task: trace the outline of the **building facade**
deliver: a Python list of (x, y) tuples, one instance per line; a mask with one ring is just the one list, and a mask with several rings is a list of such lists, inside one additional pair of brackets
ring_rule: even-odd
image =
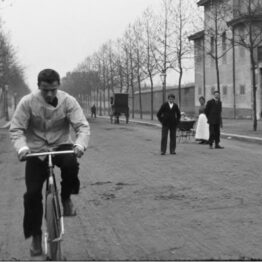
[(218, 89), (218, 80), (219, 78), (221, 98), (223, 105), (223, 117), (249, 118), (253, 118), (253, 104), (254, 100), (252, 84), (253, 77), (251, 68), (250, 50), (249, 46), (243, 44), (244, 30), (252, 28), (254, 39), (257, 38), (253, 48), (256, 67), (255, 73), (256, 83), (256, 93), (257, 119), (261, 118), (262, 112), (262, 20), (262, 0), (200, 0), (197, 5), (204, 7), (204, 30), (193, 34), (188, 38), (194, 42), (195, 64), (195, 104), (198, 105), (198, 98), (203, 95), (207, 100), (213, 96), (213, 92)]

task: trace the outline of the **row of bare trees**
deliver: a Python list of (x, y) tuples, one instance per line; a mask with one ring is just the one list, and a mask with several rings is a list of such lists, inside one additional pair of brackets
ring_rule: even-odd
[(4, 117), (9, 121), (9, 114), (8, 109), (11, 102), (13, 102), (15, 106), (19, 98), (28, 93), (29, 93), (29, 89), (25, 81), (24, 76), (24, 69), (17, 60), (16, 53), (7, 35), (4, 31), (0, 20), (0, 108), (0, 117)]
[(159, 76), (162, 76), (163, 102), (166, 98), (166, 86), (168, 74), (172, 70), (178, 73), (178, 82), (173, 84), (178, 85), (179, 93), (178, 102), (181, 107), (181, 85), (184, 72), (189, 66), (190, 56), (192, 61), (191, 49), (188, 35), (195, 29), (192, 25), (196, 16), (192, 15), (196, 12), (196, 1), (188, 0), (160, 0), (160, 7), (156, 10), (149, 8), (144, 11), (141, 17), (127, 27), (122, 37), (114, 41), (111, 40), (105, 43), (92, 55), (88, 57), (75, 69), (73, 73), (67, 75), (63, 80), (67, 90), (72, 92), (76, 83), (73, 79), (73, 75), (81, 72), (87, 76), (91, 72), (97, 72), (98, 81), (89, 86), (87, 80), (85, 93), (94, 92), (98, 95), (101, 91), (105, 106), (105, 102), (114, 92), (125, 92), (130, 94), (132, 107), (131, 116), (134, 117), (134, 102), (135, 92), (138, 92), (138, 98), (140, 118), (142, 118), (142, 90), (145, 83), (150, 86), (151, 94), (151, 119), (153, 119), (154, 107), (154, 103), (153, 94), (155, 82), (159, 80)]
[[(67, 89), (73, 91), (78, 80), (73, 80), (74, 76), (80, 72), (88, 78), (91, 71), (99, 79), (92, 81), (93, 85), (89, 85), (90, 81), (83, 82), (84, 87), (80, 91), (86, 93), (95, 93), (97, 97), (103, 97), (104, 108), (111, 94), (117, 91), (131, 93), (132, 117), (134, 117), (134, 93), (138, 90), (140, 118), (142, 118), (142, 96), (143, 82), (149, 84), (151, 92), (151, 119), (153, 119), (154, 107), (154, 99), (153, 94), (155, 82), (162, 76), (162, 86), (163, 102), (166, 98), (166, 84), (169, 71), (175, 71), (178, 76), (177, 84), (178, 88), (178, 103), (182, 108), (181, 88), (182, 78), (187, 67), (191, 65), (192, 51), (188, 37), (193, 31), (197, 31), (204, 26), (205, 42), (204, 51), (214, 62), (217, 88), (220, 92), (220, 60), (224, 58), (231, 49), (234, 57), (235, 46), (241, 46), (249, 50), (252, 76), (253, 112), (254, 120), (253, 129), (256, 130), (257, 124), (256, 94), (257, 90), (256, 73), (257, 64), (255, 51), (262, 44), (261, 0), (234, 0), (232, 9), (232, 1), (226, 0), (209, 0), (208, 10), (202, 19), (202, 10), (197, 9), (197, 3), (202, 1), (182, 0), (161, 0), (160, 8), (156, 11), (150, 8), (144, 11), (143, 15), (127, 28), (122, 37), (115, 41), (111, 40), (105, 43), (92, 55), (86, 58), (75, 70), (64, 79)], [(233, 84), (234, 115), (236, 112), (236, 95), (235, 84)], [(239, 72), (234, 72), (234, 76)], [(102, 91), (103, 96), (99, 95)]]

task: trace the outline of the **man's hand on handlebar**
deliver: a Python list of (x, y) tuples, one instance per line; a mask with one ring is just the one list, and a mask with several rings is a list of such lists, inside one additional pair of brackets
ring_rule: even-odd
[(74, 152), (77, 157), (77, 158), (81, 158), (83, 156), (84, 152), (83, 148), (78, 145), (74, 145), (74, 149), (73, 147)]
[(26, 159), (27, 154), (31, 153), (30, 152), (30, 149), (26, 148), (22, 150), (18, 153), (18, 159), (21, 161), (25, 161)]

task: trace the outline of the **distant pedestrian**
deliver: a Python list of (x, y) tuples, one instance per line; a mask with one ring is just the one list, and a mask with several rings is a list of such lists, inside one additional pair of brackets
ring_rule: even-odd
[(93, 106), (91, 108), (91, 118), (96, 118), (96, 107), (94, 103)]
[(217, 149), (221, 149), (225, 148), (219, 145), (220, 141), (220, 127), (222, 127), (222, 103), (220, 100), (220, 95), (219, 91), (215, 91), (214, 94), (214, 98), (208, 101), (205, 109), (205, 113), (207, 117), (209, 125), (209, 146), (211, 150), (213, 148), (213, 144), (215, 141), (215, 148)]
[(157, 114), (157, 119), (161, 122), (162, 126), (161, 139), (161, 155), (165, 155), (167, 147), (168, 134), (168, 130), (170, 133), (170, 154), (176, 154), (175, 149), (176, 151), (176, 129), (181, 117), (181, 114), (177, 104), (173, 102), (175, 101), (175, 95), (173, 94), (169, 94), (168, 97), (168, 101), (162, 104), (162, 105)]
[(205, 99), (202, 95), (199, 99), (200, 104), (199, 111), (199, 115), (197, 123), (196, 130), (195, 139), (198, 141), (200, 141), (199, 144), (207, 144), (209, 139), (209, 126), (207, 118), (205, 114)]

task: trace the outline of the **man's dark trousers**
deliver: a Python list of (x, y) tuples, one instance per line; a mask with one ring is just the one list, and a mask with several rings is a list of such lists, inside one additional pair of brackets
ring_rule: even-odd
[[(47, 158), (43, 161), (36, 157), (34, 158), (29, 158), (26, 163), (25, 180), (27, 190), (24, 196), (24, 219), (23, 223), (24, 231), (25, 238), (29, 238), (30, 236), (41, 235), (41, 230), (43, 211), (42, 196), (42, 192), (43, 184), (48, 176), (48, 169)], [(61, 186), (61, 198), (64, 199), (68, 198), (72, 194), (78, 194), (80, 185), (79, 181), (78, 176), (79, 165), (75, 156), (73, 155), (59, 155), (54, 157), (53, 162), (56, 165), (61, 168), (61, 175), (62, 179)]]
[(215, 142), (215, 146), (218, 146), (220, 141), (220, 124), (209, 124), (209, 130), (210, 134), (209, 141), (209, 145), (213, 145), (214, 140)]
[(170, 153), (174, 153), (176, 149), (176, 126), (170, 127), (166, 126), (162, 126), (162, 130), (161, 145), (161, 153), (166, 153), (167, 146), (168, 134), (168, 130), (170, 133)]

